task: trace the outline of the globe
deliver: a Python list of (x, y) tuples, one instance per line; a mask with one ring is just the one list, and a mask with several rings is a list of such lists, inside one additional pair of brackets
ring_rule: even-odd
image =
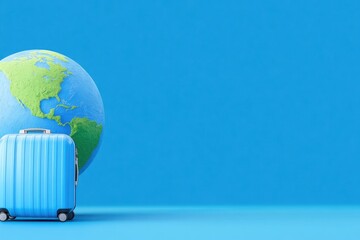
[(78, 63), (63, 55), (52, 51), (42, 50), (31, 50), (17, 53), (5, 58), (0, 61), (0, 137), (6, 134), (11, 134), (18, 133), (20, 130), (30, 128), (41, 128), (50, 129), (52, 133), (60, 133), (70, 135), (74, 141), (78, 151), (78, 156), (80, 173), (83, 173), (90, 164), (98, 151), (103, 136), (104, 116), (104, 109), (101, 96), (94, 82), (88, 73)]

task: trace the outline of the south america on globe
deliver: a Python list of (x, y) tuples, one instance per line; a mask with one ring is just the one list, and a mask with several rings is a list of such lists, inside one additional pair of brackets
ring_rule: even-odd
[(18, 133), (20, 129), (35, 128), (33, 127), (49, 129), (54, 133), (61, 133), (70, 135), (73, 139), (78, 150), (80, 174), (88, 167), (94, 158), (99, 148), (102, 139), (104, 122), (104, 109), (101, 96), (95, 83), (88, 73), (78, 63), (63, 55), (55, 52), (44, 50), (31, 50), (17, 53), (5, 58), (0, 61), (0, 137), (6, 134)]

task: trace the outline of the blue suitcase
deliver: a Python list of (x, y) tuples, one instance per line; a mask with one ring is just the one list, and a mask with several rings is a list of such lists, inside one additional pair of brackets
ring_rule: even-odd
[(36, 218), (57, 218), (63, 222), (74, 218), (74, 211), (76, 204), (76, 187), (78, 179), (78, 166), (76, 149), (73, 139), (67, 135), (61, 134), (51, 134), (49, 130), (41, 129), (29, 129), (20, 131), (20, 134), (13, 134), (4, 136), (0, 140), (0, 220), (3, 221), (17, 217)]

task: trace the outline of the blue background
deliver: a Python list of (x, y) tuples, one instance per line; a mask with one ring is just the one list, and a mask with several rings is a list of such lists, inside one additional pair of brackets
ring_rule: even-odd
[(87, 1), (79, 0), (50, 2), (41, 0), (29, 1), (1, 0), (0, 5), (0, 58), (22, 50), (35, 49), (50, 49), (67, 55), (83, 66), (95, 80), (103, 97), (106, 114), (106, 128), (102, 148), (92, 165), (81, 177), (78, 192), (78, 205), (226, 205), (251, 204), (360, 204), (360, 95), (359, 68), (360, 44), (360, 4), (356, 1), (234, 1), (193, 0), (183, 1)]

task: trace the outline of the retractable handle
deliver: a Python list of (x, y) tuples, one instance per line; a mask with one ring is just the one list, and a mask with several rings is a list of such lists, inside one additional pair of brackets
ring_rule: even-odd
[(41, 132), (45, 134), (49, 134), (52, 132), (48, 129), (38, 128), (30, 128), (28, 129), (19, 130), (21, 131), (18, 133), (23, 134), (27, 134), (31, 132)]

